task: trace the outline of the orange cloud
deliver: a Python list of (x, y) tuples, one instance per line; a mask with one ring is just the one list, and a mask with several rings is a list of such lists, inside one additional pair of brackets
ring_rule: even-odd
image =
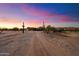
[(0, 27), (3, 28), (11, 28), (15, 27), (22, 28), (22, 22), (24, 21), (25, 25), (25, 27), (37, 27), (42, 25), (42, 20), (38, 19), (40, 20), (35, 19), (31, 19), (27, 20), (28, 19), (24, 20), (23, 21), (18, 19), (12, 18), (0, 18)]
[(0, 27), (12, 28), (15, 27), (21, 27), (21, 21), (17, 19), (11, 18), (0, 18)]

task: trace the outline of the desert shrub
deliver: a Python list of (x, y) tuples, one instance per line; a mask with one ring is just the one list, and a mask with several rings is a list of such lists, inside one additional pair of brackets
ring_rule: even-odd
[(11, 30), (16, 31), (20, 30), (18, 29), (20, 28), (15, 27)]
[(59, 32), (63, 32), (65, 30), (62, 28), (57, 28), (56, 31)]
[(53, 32), (57, 31), (56, 30), (56, 28), (55, 28), (50, 25), (49, 25), (46, 27), (44, 32), (48, 33), (46, 34)]
[(38, 30), (41, 31), (45, 30), (46, 29), (42, 27), (38, 27)]
[(48, 25), (45, 30), (49, 31), (53, 31), (57, 29), (55, 28), (50, 25)]
[(28, 27), (26, 28), (30, 31), (43, 31), (45, 29), (42, 27), (37, 27), (39, 28), (32, 27)]
[(46, 34), (47, 33), (56, 32), (64, 32), (64, 28), (57, 28), (53, 27), (50, 25), (48, 25), (45, 29)]

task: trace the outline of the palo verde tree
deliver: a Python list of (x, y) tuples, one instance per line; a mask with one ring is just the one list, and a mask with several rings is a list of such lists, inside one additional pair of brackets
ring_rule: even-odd
[(57, 29), (55, 28), (50, 25), (49, 24), (46, 28), (47, 31), (53, 31)]

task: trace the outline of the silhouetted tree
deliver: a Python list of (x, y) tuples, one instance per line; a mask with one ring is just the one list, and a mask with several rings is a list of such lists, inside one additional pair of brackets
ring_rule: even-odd
[(20, 28), (15, 27), (11, 30), (16, 31), (20, 30), (18, 29)]
[(53, 31), (57, 29), (55, 28), (50, 25), (49, 24), (46, 28), (47, 31)]

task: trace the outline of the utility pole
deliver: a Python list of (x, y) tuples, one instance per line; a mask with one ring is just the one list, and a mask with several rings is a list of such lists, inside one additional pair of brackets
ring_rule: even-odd
[(23, 27), (22, 32), (23, 33), (24, 33), (24, 29), (25, 25), (24, 27), (24, 21), (22, 27)]
[(43, 27), (45, 31), (45, 23), (43, 19)]
[(43, 28), (45, 28), (45, 24), (43, 19)]

